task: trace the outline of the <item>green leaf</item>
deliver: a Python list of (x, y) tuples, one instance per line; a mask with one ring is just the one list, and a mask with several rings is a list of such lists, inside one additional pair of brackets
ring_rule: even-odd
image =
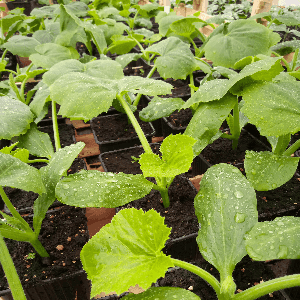
[(41, 45), (35, 38), (20, 35), (16, 35), (12, 37), (11, 37), (8, 42), (4, 43), (3, 46), (15, 55), (18, 55), (22, 57), (28, 57), (32, 54), (36, 53), (35, 47)]
[(133, 53), (130, 53), (126, 54), (120, 55), (114, 60), (117, 62), (121, 65), (123, 69), (131, 62), (134, 61), (136, 61), (143, 55), (139, 54)]
[(140, 155), (140, 159), (139, 161), (144, 177), (174, 177), (178, 175), (188, 171), (190, 167), (194, 157), (193, 148), (192, 148), (196, 141), (195, 139), (186, 135), (176, 134), (178, 135), (172, 135), (172, 134), (165, 138), (161, 146), (160, 150), (162, 154), (161, 160), (159, 156), (152, 153), (144, 153)]
[[(47, 101), (51, 101), (50, 96), (50, 92), (49, 88), (45, 83), (41, 82), (40, 81), (38, 89), (34, 96), (34, 97), (29, 106), (32, 112), (38, 117), (42, 113), (44, 108)], [(47, 107), (47, 113), (48, 111), (48, 105)]]
[(27, 105), (18, 100), (13, 99), (3, 95), (0, 99), (0, 108), (1, 106), (0, 115), (0, 139), (10, 139), (15, 136), (20, 136), (18, 135), (23, 134), (30, 128), (30, 124), (33, 120), (34, 116)]
[(148, 288), (159, 278), (164, 276), (168, 268), (174, 266), (170, 257), (167, 256), (161, 251), (171, 231), (164, 223), (164, 219), (158, 213), (153, 210), (146, 212), (132, 208), (122, 210), (112, 219), (111, 223), (106, 225), (95, 235), (90, 240), (83, 248), (80, 255), (83, 266), (88, 275), (88, 277), (92, 282), (91, 298), (92, 297), (102, 292), (108, 293), (113, 291), (119, 294), (128, 290), (129, 287), (137, 284), (144, 289)]
[(247, 87), (249, 85), (249, 77), (251, 83), (255, 80), (259, 80), (262, 78), (266, 78), (263, 80), (270, 80), (278, 75), (282, 70), (282, 68), (279, 63), (281, 58), (268, 57), (270, 58), (263, 59), (246, 66), (243, 69), (237, 76), (233, 76), (229, 79), (218, 79), (205, 82), (205, 84), (201, 85), (197, 91), (186, 103), (182, 108), (187, 108), (196, 103), (203, 102), (207, 102), (222, 98), (229, 90), (233, 93), (238, 95), (242, 94), (242, 89)]
[(4, 32), (8, 32), (11, 26), (18, 21), (24, 19), (20, 16), (14, 15), (8, 15), (2, 18), (1, 19), (1, 27), (3, 31)]
[(93, 40), (96, 45), (98, 50), (100, 50), (100, 54), (104, 52), (104, 51), (107, 47), (107, 44), (103, 30), (98, 26), (91, 24), (87, 24), (89, 23), (83, 25), (86, 31), (90, 34)]
[(62, 46), (71, 46), (71, 40), (73, 36), (77, 33), (78, 29), (79, 26), (68, 12), (62, 3), (60, 6), (60, 19), (59, 17), (60, 23), (60, 34), (56, 37), (55, 42), (56, 44), (60, 44)]
[(50, 18), (54, 18), (57, 11), (57, 14), (59, 14), (59, 6), (58, 4), (54, 4), (50, 6), (44, 6), (39, 8), (35, 8), (30, 12), (31, 16), (35, 16), (38, 18), (42, 18), (46, 17)]
[(79, 55), (77, 51), (75, 55), (74, 52), (71, 48), (68, 48), (57, 44), (51, 43), (47, 43), (38, 46), (37, 45), (35, 49), (37, 53), (30, 55), (30, 60), (37, 66), (47, 69), (51, 68), (54, 65), (59, 62), (63, 60), (71, 59), (75, 58), (75, 59), (79, 58)]
[(72, 164), (74, 160), (85, 146), (84, 142), (78, 142), (78, 143), (67, 146), (58, 150), (52, 157), (48, 165), (40, 169), (41, 174), (43, 182), (46, 188), (46, 193), (42, 194), (35, 200), (34, 205), (34, 211), (33, 226), (36, 232), (34, 232), (38, 235), (41, 228), (41, 225), (47, 211), (50, 206), (55, 200), (55, 190), (56, 186), (61, 178), (65, 174)]
[[(78, 60), (73, 59), (62, 61), (56, 64), (52, 67), (50, 69), (43, 77), (43, 81), (49, 86), (51, 85), (64, 74), (68, 74), (74, 72), (80, 72), (97, 78), (110, 79), (122, 79), (124, 76), (122, 68), (117, 62), (110, 60), (97, 60), (89, 62), (85, 64), (78, 61)], [(69, 77), (71, 78), (72, 73)]]
[(151, 53), (160, 55), (155, 61), (154, 65), (156, 66), (160, 76), (164, 78), (185, 79), (188, 75), (194, 71), (197, 65), (194, 57), (192, 53), (189, 48), (189, 45), (183, 42), (179, 39), (175, 37), (171, 37), (147, 48), (147, 53)]
[(19, 138), (19, 142), (18, 146), (22, 148), (25, 148), (29, 150), (30, 154), (40, 157), (46, 157), (50, 159), (54, 154), (53, 146), (51, 142), (51, 140), (48, 134), (42, 132), (37, 129), (37, 125), (35, 123), (31, 123), (31, 127), (26, 133), (26, 134), (20, 136)]
[(111, 87), (107, 82), (102, 82), (104, 81), (86, 74), (77, 72), (71, 72), (73, 73), (66, 74), (62, 76), (52, 84), (50, 88), (51, 94), (51, 99), (61, 105), (59, 112), (63, 117), (67, 117), (73, 119), (77, 119), (87, 121), (108, 110), (112, 104), (113, 101), (116, 96), (116, 90)]
[(154, 97), (148, 105), (148, 106), (143, 109), (140, 111), (139, 116), (142, 121), (150, 122), (159, 119), (163, 117), (167, 117), (168, 116), (176, 110), (181, 108), (182, 106), (185, 102), (180, 98), (166, 98)]
[(127, 36), (119, 35), (113, 35), (111, 38), (111, 39), (113, 43), (109, 46), (109, 50), (111, 53), (115, 53), (119, 55), (128, 53), (135, 45), (136, 47), (136, 41)]
[(156, 300), (175, 299), (196, 300), (200, 300), (200, 298), (195, 294), (187, 290), (181, 288), (171, 287), (156, 287), (154, 288), (150, 288), (146, 291), (142, 293), (138, 294), (135, 294), (131, 293), (125, 296), (123, 300), (141, 300), (145, 299), (150, 300)]
[(141, 93), (141, 94), (153, 96), (170, 94), (173, 87), (172, 85), (163, 81), (159, 80), (155, 80), (147, 78), (143, 78), (138, 76), (126, 76), (121, 80), (117, 81), (119, 93), (126, 91), (128, 92), (137, 93)]
[(189, 37), (192, 35), (196, 28), (194, 24), (195, 23), (207, 23), (197, 17), (192, 16), (188, 16), (183, 19), (180, 19), (175, 21), (170, 25), (170, 29), (176, 34), (187, 37)]
[(22, 162), (27, 163), (29, 158), (29, 151), (26, 149), (18, 149), (16, 150), (11, 153), (13, 156), (13, 157), (17, 158), (22, 161)]
[(170, 25), (174, 22), (176, 21), (185, 18), (182, 16), (173, 15), (169, 15), (164, 17), (159, 20), (159, 32), (162, 36), (166, 36), (172, 32), (171, 28), (170, 30)]
[(273, 153), (267, 151), (263, 152), (248, 151), (247, 149), (244, 163), (247, 176), (247, 178), (251, 183), (255, 190), (260, 191), (265, 191), (272, 190), (282, 185), (288, 181), (292, 178), (297, 168), (298, 164), (300, 158), (296, 157), (280, 156)]
[(245, 247), (244, 235), (258, 222), (257, 203), (255, 191), (251, 185), (237, 168), (228, 164), (218, 164), (209, 168), (204, 175), (201, 181), (200, 190), (195, 199), (195, 212), (201, 227), (197, 238), (197, 242), (201, 253), (205, 259), (216, 267), (220, 273), (222, 278), (231, 276), (236, 264), (247, 254)]
[(136, 175), (120, 173), (116, 174), (112, 173), (104, 173), (96, 171), (81, 171), (80, 173), (71, 175), (60, 181), (56, 188), (56, 195), (60, 202), (70, 205), (81, 207), (106, 207), (111, 208), (120, 206), (141, 198), (148, 194), (151, 190), (154, 184), (147, 180), (141, 175)]
[(212, 64), (232, 68), (236, 62), (247, 56), (253, 56), (259, 54), (269, 54), (270, 50), (270, 47), (280, 41), (280, 36), (277, 34), (275, 41), (271, 30), (253, 20), (235, 20), (235, 21), (218, 26), (224, 29), (211, 38), (204, 47), (205, 57), (214, 62)]
[(198, 155), (210, 142), (211, 144), (211, 139), (217, 134), (221, 125), (228, 115), (233, 108), (237, 100), (236, 97), (228, 93), (221, 100), (217, 101), (213, 101), (206, 103), (200, 103), (197, 109), (184, 133), (198, 140), (194, 146), (194, 155)]
[(36, 168), (30, 166), (18, 159), (8, 154), (0, 153), (0, 166), (1, 170), (0, 177), (0, 185), (3, 186), (10, 186), (10, 187), (22, 189), (26, 191), (32, 191), (41, 194), (45, 191), (45, 187), (42, 180), (39, 170), (35, 169)]
[(269, 222), (261, 222), (256, 224), (248, 234), (246, 234), (246, 250), (251, 258), (258, 261), (263, 261), (277, 259), (299, 259), (299, 250), (300, 226), (300, 219), (292, 216), (287, 216), (283, 217), (278, 217), (274, 220)]
[(300, 82), (287, 81), (283, 81), (279, 82), (268, 82), (256, 83), (246, 88), (242, 93), (245, 103), (241, 111), (248, 117), (250, 122), (260, 129), (261, 134), (265, 136), (279, 136), (289, 134), (294, 134), (300, 130), (300, 104), (299, 100), (300, 86)]
[(32, 37), (36, 39), (40, 44), (49, 43), (50, 43), (54, 42), (54, 38), (52, 34), (49, 31), (45, 30), (39, 30), (35, 32), (34, 32)]

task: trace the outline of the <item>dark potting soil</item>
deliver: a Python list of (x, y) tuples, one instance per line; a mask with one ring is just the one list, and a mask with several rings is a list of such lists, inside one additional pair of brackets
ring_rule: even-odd
[[(72, 274), (82, 269), (82, 265), (80, 259), (80, 252), (82, 248), (89, 239), (85, 214), (85, 210), (80, 208), (65, 206), (61, 208), (47, 213), (42, 225), (39, 239), (49, 254), (52, 262), (48, 265), (43, 263), (41, 258), (37, 253), (33, 259), (28, 259), (28, 254), (35, 253), (34, 248), (28, 242), (19, 242), (8, 239), (5, 240), (13, 260), (22, 284), (25, 288), (29, 286), (42, 284), (42, 280), (56, 278), (60, 276)], [(0, 265), (0, 291), (8, 288), (2, 267)], [(32, 217), (27, 216), (25, 219), (32, 228)]]
[(260, 220), (273, 220), (275, 217), (293, 215), (300, 213), (300, 178), (294, 175), (289, 181), (280, 187), (273, 190), (267, 191), (256, 191), (257, 199), (257, 203), (258, 211), (260, 215)]
[[(12, 188), (10, 187), (4, 187), (4, 190), (12, 204), (18, 210), (26, 208), (32, 208), (35, 200), (37, 199), (39, 195), (37, 193), (24, 191), (24, 190)], [(81, 159), (75, 159), (75, 160), (72, 165), (68, 171), (68, 175), (73, 174), (78, 172), (83, 169), (84, 169), (84, 161)], [(39, 164), (37, 167), (37, 164), (31, 164), (34, 166), (38, 168), (39, 168), (46, 165), (47, 164)], [(56, 200), (55, 202), (61, 203)]]
[(179, 127), (183, 128), (188, 126), (189, 123), (193, 116), (192, 111), (190, 108), (178, 111), (177, 109), (175, 112), (173, 112), (168, 118), (167, 116), (167, 121), (171, 123), (171, 125), (177, 128)]
[[(158, 280), (158, 286), (178, 287), (190, 290), (201, 298), (201, 300), (217, 300), (217, 297), (212, 287), (209, 285), (202, 279), (196, 275), (184, 269), (179, 268), (177, 269), (171, 269), (170, 272), (167, 272), (165, 277)], [(267, 281), (273, 279), (274, 275), (266, 263), (260, 262), (252, 261), (249, 256), (245, 256), (237, 265), (233, 273), (233, 277), (237, 287), (237, 292), (243, 291), (263, 281)], [(201, 258), (193, 264), (202, 268), (214, 276), (219, 280), (219, 273), (213, 266), (204, 260), (204, 258)], [(261, 300), (285, 300), (285, 299), (280, 292), (275, 292), (259, 298)]]
[(265, 145), (261, 143), (250, 135), (250, 134), (243, 130), (242, 131), (238, 141), (238, 146), (234, 151), (232, 148), (232, 141), (228, 139), (224, 138), (220, 138), (216, 140), (211, 144), (207, 145), (205, 149), (201, 153), (206, 160), (212, 165), (222, 163), (229, 163), (234, 165), (238, 163), (243, 163), (245, 156), (245, 150), (262, 151), (266, 151), (268, 150)]
[(180, 98), (184, 97), (189, 98), (191, 94), (190, 91), (189, 83), (187, 80), (183, 80), (179, 79), (177, 80), (170, 78), (169, 78), (165, 80), (161, 79), (159, 79), (172, 85), (173, 87), (172, 91), (172, 95), (163, 95), (160, 97), (164, 98), (168, 98), (170, 97), (177, 98), (175, 97)]
[[(144, 151), (143, 146), (138, 146), (128, 149), (108, 152), (102, 153), (101, 157), (103, 161), (102, 167), (108, 171), (106, 172), (112, 172), (117, 173), (122, 172), (128, 174), (142, 174), (139, 163), (133, 159), (133, 157), (138, 158)], [(160, 146), (159, 144), (151, 144), (151, 149), (155, 154), (159, 154), (159, 150)]]
[[(75, 143), (74, 140), (75, 132), (74, 134), (74, 129), (72, 125), (64, 124), (58, 124), (59, 133), (61, 145), (62, 148), (66, 146), (70, 146), (70, 145)], [(39, 127), (39, 130), (45, 133), (48, 133), (52, 142), (54, 149), (55, 149), (54, 135), (52, 126), (46, 126), (42, 127)]]
[(165, 218), (165, 224), (172, 229), (170, 236), (173, 239), (197, 232), (199, 230), (199, 226), (194, 207), (194, 199), (197, 193), (196, 189), (192, 188), (188, 179), (177, 175), (169, 188), (170, 207), (164, 208), (162, 202), (160, 192), (153, 190), (147, 195), (145, 197), (122, 206), (122, 208), (129, 208), (134, 207), (137, 209), (143, 209), (144, 212), (152, 209), (156, 210), (161, 216)]
[[(114, 115), (102, 117), (98, 117), (91, 120), (91, 126), (93, 130), (94, 130), (99, 142), (123, 139), (134, 137), (138, 137), (132, 124), (128, 124), (128, 118), (126, 114), (114, 114)], [(144, 133), (147, 135), (151, 134), (153, 131), (149, 123), (141, 121), (138, 116), (138, 110), (134, 113)]]

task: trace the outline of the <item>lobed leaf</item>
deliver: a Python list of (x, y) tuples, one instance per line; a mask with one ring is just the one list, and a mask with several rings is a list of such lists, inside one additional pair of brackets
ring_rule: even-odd
[(174, 266), (170, 257), (167, 256), (161, 251), (171, 231), (164, 223), (164, 219), (158, 213), (153, 210), (146, 212), (132, 208), (122, 210), (112, 219), (111, 223), (106, 225), (95, 235), (90, 240), (83, 248), (80, 255), (83, 266), (88, 275), (88, 277), (92, 282), (92, 286), (91, 297), (102, 292), (108, 293), (113, 291), (119, 294), (128, 290), (129, 287), (137, 284), (144, 289), (148, 288), (160, 277), (164, 276), (168, 268)]
[(197, 68), (197, 64), (195, 59), (192, 53), (189, 48), (189, 45), (183, 42), (179, 39), (175, 37), (171, 37), (147, 48), (147, 53), (159, 54), (160, 56), (156, 58), (154, 65), (156, 66), (160, 76), (164, 78), (184, 79)]
[(219, 29), (219, 33), (210, 38), (204, 47), (205, 57), (213, 62), (215, 65), (227, 67), (233, 67), (236, 62), (247, 56), (253, 56), (259, 54), (268, 54), (271, 46), (276, 44), (280, 40), (280, 36), (278, 34), (274, 34), (271, 30), (260, 24), (256, 23), (256, 21), (247, 19), (248, 20), (236, 20), (228, 24), (221, 25), (223, 30)]
[(175, 176), (188, 171), (190, 167), (194, 157), (193, 148), (192, 148), (196, 141), (195, 139), (186, 135), (176, 134), (178, 135), (172, 135), (172, 134), (165, 138), (161, 146), (160, 150), (162, 154), (161, 160), (159, 156), (152, 153), (145, 153), (141, 154), (139, 162), (142, 170), (145, 177), (175, 177)]
[(34, 65), (47, 69), (51, 68), (54, 65), (59, 62), (63, 60), (71, 59), (75, 59), (79, 58), (79, 56), (78, 52), (74, 49), (66, 47), (53, 43), (48, 43), (40, 45), (39, 45), (35, 47), (36, 53), (30, 55), (30, 59)]

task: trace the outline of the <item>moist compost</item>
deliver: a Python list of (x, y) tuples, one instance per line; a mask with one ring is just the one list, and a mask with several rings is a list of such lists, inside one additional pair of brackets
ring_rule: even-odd
[(201, 153), (206, 160), (212, 165), (222, 163), (229, 163), (234, 165), (239, 163), (243, 163), (245, 156), (245, 150), (262, 151), (268, 151), (267, 147), (244, 130), (242, 130), (238, 142), (238, 146), (234, 151), (232, 148), (232, 141), (228, 139), (224, 138), (220, 138), (216, 140), (211, 144), (207, 145), (205, 149)]
[[(72, 125), (64, 124), (58, 124), (59, 133), (61, 145), (62, 149), (63, 148), (66, 146), (70, 146), (70, 145), (75, 143), (74, 140), (75, 135), (73, 126)], [(55, 150), (55, 145), (53, 127), (51, 126), (45, 126), (43, 127), (39, 127), (39, 129), (41, 132), (48, 133), (49, 135), (54, 148)]]
[[(129, 139), (127, 138), (137, 137), (134, 127), (128, 123), (128, 118), (126, 114), (116, 114), (111, 116), (99, 117), (95, 118), (91, 120), (91, 127), (94, 131), (97, 138), (99, 142), (112, 141), (123, 139)], [(149, 123), (141, 121), (138, 116), (138, 111), (134, 113), (145, 135), (149, 135), (153, 133), (153, 129), (151, 127)]]
[(161, 216), (165, 218), (165, 224), (172, 229), (170, 236), (171, 239), (180, 237), (197, 232), (198, 232), (199, 228), (198, 220), (195, 214), (194, 203), (194, 199), (197, 193), (196, 189), (191, 184), (187, 178), (180, 176), (176, 176), (169, 189), (170, 206), (165, 209), (162, 203), (160, 192), (153, 190), (147, 195), (139, 200), (133, 201), (121, 207), (121, 209), (133, 207), (137, 209), (143, 209), (143, 211), (147, 211), (153, 209), (158, 212)]
[[(140, 155), (145, 152), (142, 146), (138, 146), (123, 150), (113, 151), (104, 153), (100, 156), (103, 162), (102, 165), (105, 171), (117, 173), (122, 172), (128, 174), (143, 174), (140, 168), (140, 164), (133, 158), (139, 158)], [(159, 150), (160, 146), (159, 144), (150, 144), (152, 150), (155, 154), (159, 154)]]
[[(85, 214), (85, 209), (67, 206), (48, 212), (43, 222), (40, 234), (39, 239), (49, 254), (50, 255), (51, 263), (47, 265), (43, 263), (41, 258), (37, 253), (33, 259), (28, 259), (28, 254), (35, 253), (34, 248), (28, 242), (19, 242), (9, 239), (5, 239), (8, 248), (21, 281), (24, 288), (34, 285), (42, 284), (42, 280), (55, 278), (66, 275), (70, 275), (77, 271), (82, 270), (82, 265), (80, 259), (80, 252), (82, 248), (89, 239)], [(0, 291), (8, 288), (7, 282), (1, 266), (0, 267)], [(24, 217), (32, 228), (32, 216)]]

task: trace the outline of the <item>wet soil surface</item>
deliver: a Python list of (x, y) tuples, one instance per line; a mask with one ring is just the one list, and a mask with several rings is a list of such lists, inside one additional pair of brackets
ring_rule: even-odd
[[(138, 137), (132, 124), (128, 124), (128, 118), (126, 114), (116, 114), (111, 116), (99, 117), (95, 118), (91, 120), (91, 127), (95, 132), (95, 134), (99, 142), (112, 141), (123, 139), (127, 139), (133, 137)], [(153, 129), (151, 128), (150, 124), (146, 122), (142, 122), (138, 117), (138, 112), (139, 111), (135, 112), (135, 116), (140, 124), (145, 135), (150, 135), (153, 133)]]
[[(48, 212), (43, 222), (39, 238), (42, 244), (50, 256), (50, 263), (45, 264), (37, 253), (33, 259), (28, 259), (28, 254), (35, 253), (34, 248), (28, 242), (19, 242), (8, 239), (5, 240), (13, 260), (22, 284), (24, 288), (29, 286), (42, 284), (42, 280), (56, 278), (60, 276), (73, 274), (73, 273), (82, 269), (82, 265), (80, 259), (80, 251), (89, 238), (85, 214), (84, 209), (67, 206)], [(8, 289), (8, 286), (1, 266), (0, 265), (0, 290)], [(24, 218), (32, 228), (32, 217), (29, 216)]]
[[(108, 152), (101, 154), (102, 165), (105, 171), (117, 173), (122, 172), (128, 174), (142, 174), (139, 163), (133, 158), (138, 158), (145, 151), (141, 145), (130, 149)], [(159, 144), (151, 144), (152, 151), (156, 154), (159, 154), (159, 150), (160, 146)]]

